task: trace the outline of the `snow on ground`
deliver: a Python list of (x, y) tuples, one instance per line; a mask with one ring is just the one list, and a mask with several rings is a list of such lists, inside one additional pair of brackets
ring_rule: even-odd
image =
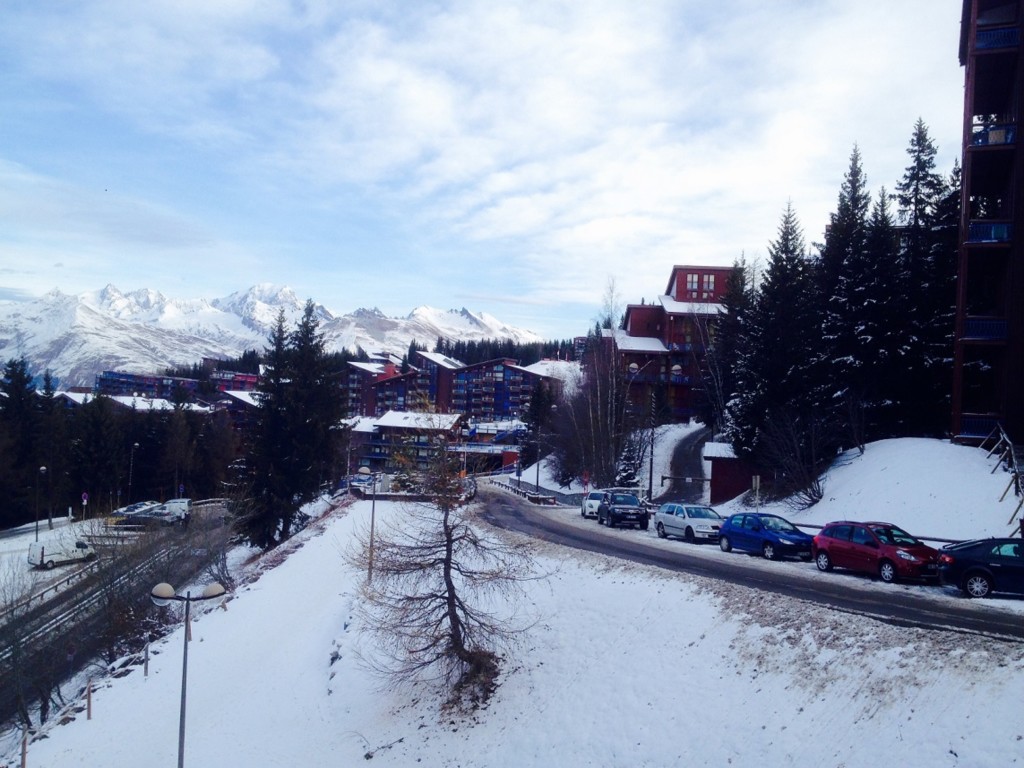
[[(342, 558), (354, 531), (366, 529), (371, 503), (359, 500), (297, 536), (289, 558), (195, 620), (190, 648), (186, 765), (253, 766), (350, 765), (372, 759), (374, 765), (440, 767), (587, 766), (833, 766), (875, 768), (880, 764), (984, 768), (1024, 765), (1024, 726), (1019, 715), (1024, 693), (1024, 644), (997, 641), (962, 633), (902, 628), (705, 578), (666, 572), (536, 541), (537, 569), (548, 577), (526, 584), (526, 606), (536, 622), (505, 661), (499, 687), (488, 709), (468, 718), (440, 717), (436, 699), (425, 689), (392, 690), (362, 666), (359, 653), (370, 653), (354, 612), (364, 574)], [(803, 512), (804, 522), (842, 516), (891, 517), (909, 529), (938, 535), (1000, 533), (994, 520), (1008, 518), (1011, 504), (995, 502), (1006, 480), (979, 451), (931, 441), (890, 441), (870, 446), (864, 457), (849, 456), (828, 478), (824, 511)], [(180, 628), (154, 647), (148, 678), (139, 667), (121, 679), (99, 679), (90, 722), (80, 713), (29, 745), (28, 765), (52, 768), (172, 765), (176, 754), (183, 635)], [(843, 574), (818, 574), (867, 589), (910, 588), (938, 592), (936, 599), (963, 599), (934, 588), (887, 585)], [(0, 765), (18, 765), (17, 732), (0, 740)], [(378, 524), (402, 520), (402, 505), (377, 501)], [(640, 536), (660, 546), (689, 547), (684, 542), (657, 540), (652, 531), (607, 531), (608, 535)], [(549, 509), (548, 513), (583, 526), (577, 510)], [(806, 570), (806, 563), (767, 563), (746, 557), (762, 567)], [(1024, 601), (984, 600), (985, 608), (1001, 611)], [(706, 556), (729, 556), (714, 547), (690, 547)]]

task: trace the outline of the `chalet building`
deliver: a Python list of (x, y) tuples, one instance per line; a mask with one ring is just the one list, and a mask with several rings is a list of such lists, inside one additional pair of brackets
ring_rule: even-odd
[(404, 374), (393, 362), (350, 362), (342, 387), (343, 412), (346, 418), (361, 416), (380, 416), (389, 411), (418, 411), (428, 407), (439, 413), (460, 413), (472, 421), (491, 421), (511, 418), (522, 414), (528, 405), (532, 391), (538, 381), (549, 381), (552, 387), (559, 385), (546, 375), (518, 366), (513, 359), (498, 359), (469, 365), (437, 353), (417, 352), (413, 360), (414, 365)]
[(493, 421), (522, 414), (527, 409), (534, 384), (541, 377), (517, 365), (514, 359), (496, 359), (463, 367), (454, 372), (450, 411), (464, 413), (472, 421)]
[[(119, 371), (103, 371), (96, 377), (94, 389), (95, 393), (110, 396), (130, 396), (135, 395), (152, 398), (167, 399), (173, 398), (176, 392), (187, 392), (192, 398), (196, 397), (201, 384), (197, 379), (149, 374), (142, 374)], [(210, 372), (210, 383), (217, 392), (233, 391), (252, 391), (257, 387), (258, 376), (254, 374), (215, 370)]]
[(1018, 152), (1016, 135), (1024, 104), (1024, 0), (964, 0), (959, 55), (965, 74), (962, 159), (962, 204), (954, 349), (952, 433), (962, 440), (982, 440), (1000, 424), (1015, 442), (1024, 441), (1024, 191), (1024, 150)]
[(364, 434), (359, 464), (373, 470), (391, 474), (399, 468), (394, 456), (400, 452), (406, 457), (414, 459), (417, 469), (426, 469), (439, 439), (454, 445), (458, 442), (464, 422), (462, 414), (444, 414), (401, 411), (388, 411), (377, 419), (367, 422), (371, 429)]
[(631, 304), (626, 309), (622, 328), (606, 334), (617, 351), (616, 358), (623, 377), (628, 382), (630, 402), (637, 408), (656, 407), (673, 421), (687, 421), (695, 415), (702, 389), (701, 369), (715, 318), (721, 309), (721, 301), (726, 292), (732, 267), (674, 266), (665, 292), (652, 304)]

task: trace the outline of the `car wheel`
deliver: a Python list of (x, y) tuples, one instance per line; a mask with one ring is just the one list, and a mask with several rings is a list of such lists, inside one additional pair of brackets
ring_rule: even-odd
[(44, 566), (46, 570), (52, 570), (55, 566), (55, 562), (52, 560), (50, 560), (45, 562), (45, 566)]
[(730, 552), (732, 548), (731, 542), (729, 541), (728, 536), (721, 536), (719, 541), (720, 549), (724, 552)]
[(773, 543), (765, 541), (762, 548), (762, 553), (765, 559), (770, 560), (776, 560), (777, 556)]
[(616, 524), (612, 515), (610, 513), (606, 519), (606, 526), (610, 528), (616, 527)]
[(664, 527), (663, 523), (659, 522), (656, 526), (656, 531), (659, 538), (667, 538), (667, 534)]
[(92, 552), (85, 557), (86, 561), (91, 561), (95, 560), (97, 556), (95, 552)]
[(879, 576), (882, 581), (886, 583), (892, 583), (896, 581), (897, 577), (896, 567), (890, 560), (882, 560), (879, 566)]
[(819, 551), (815, 557), (815, 561), (818, 569), (823, 572), (832, 570), (833, 566), (830, 557), (826, 551)]
[(962, 589), (968, 597), (975, 598), (982, 598), (988, 596), (992, 590), (992, 582), (990, 578), (982, 573), (972, 573), (965, 578)]
[(684, 532), (684, 540), (689, 543), (694, 543), (695, 539), (694, 533), (692, 528), (688, 526)]

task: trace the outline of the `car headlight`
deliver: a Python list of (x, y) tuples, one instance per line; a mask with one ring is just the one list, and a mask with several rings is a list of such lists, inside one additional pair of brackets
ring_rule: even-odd
[(900, 558), (912, 562), (916, 562), (919, 560), (915, 556), (905, 551), (901, 550), (897, 550), (896, 555)]

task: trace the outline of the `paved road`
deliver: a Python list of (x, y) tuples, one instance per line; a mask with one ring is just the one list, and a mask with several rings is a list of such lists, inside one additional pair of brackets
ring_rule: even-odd
[(1005, 639), (1024, 640), (1024, 621), (1019, 614), (1006, 613), (988, 608), (982, 603), (966, 600), (950, 605), (911, 594), (889, 590), (860, 590), (847, 588), (841, 578), (826, 579), (808, 578), (789, 568), (780, 567), (778, 573), (744, 564), (744, 557), (710, 558), (687, 553), (685, 544), (678, 551), (649, 546), (626, 537), (609, 536), (602, 530), (591, 531), (562, 523), (523, 500), (496, 491), (485, 495), (486, 507), (482, 517), (492, 524), (559, 544), (671, 570), (704, 576), (807, 601), (839, 610), (866, 615), (895, 625), (970, 632)]
[[(669, 482), (668, 489), (663, 493), (656, 495), (656, 500), (662, 502), (674, 501), (692, 503), (701, 502), (705, 490), (703, 482), (685, 482), (682, 478), (703, 479), (702, 451), (705, 443), (711, 435), (710, 428), (703, 428), (688, 435), (676, 444), (670, 464), (670, 472), (674, 479)], [(661, 478), (655, 478), (655, 483), (659, 482)]]

